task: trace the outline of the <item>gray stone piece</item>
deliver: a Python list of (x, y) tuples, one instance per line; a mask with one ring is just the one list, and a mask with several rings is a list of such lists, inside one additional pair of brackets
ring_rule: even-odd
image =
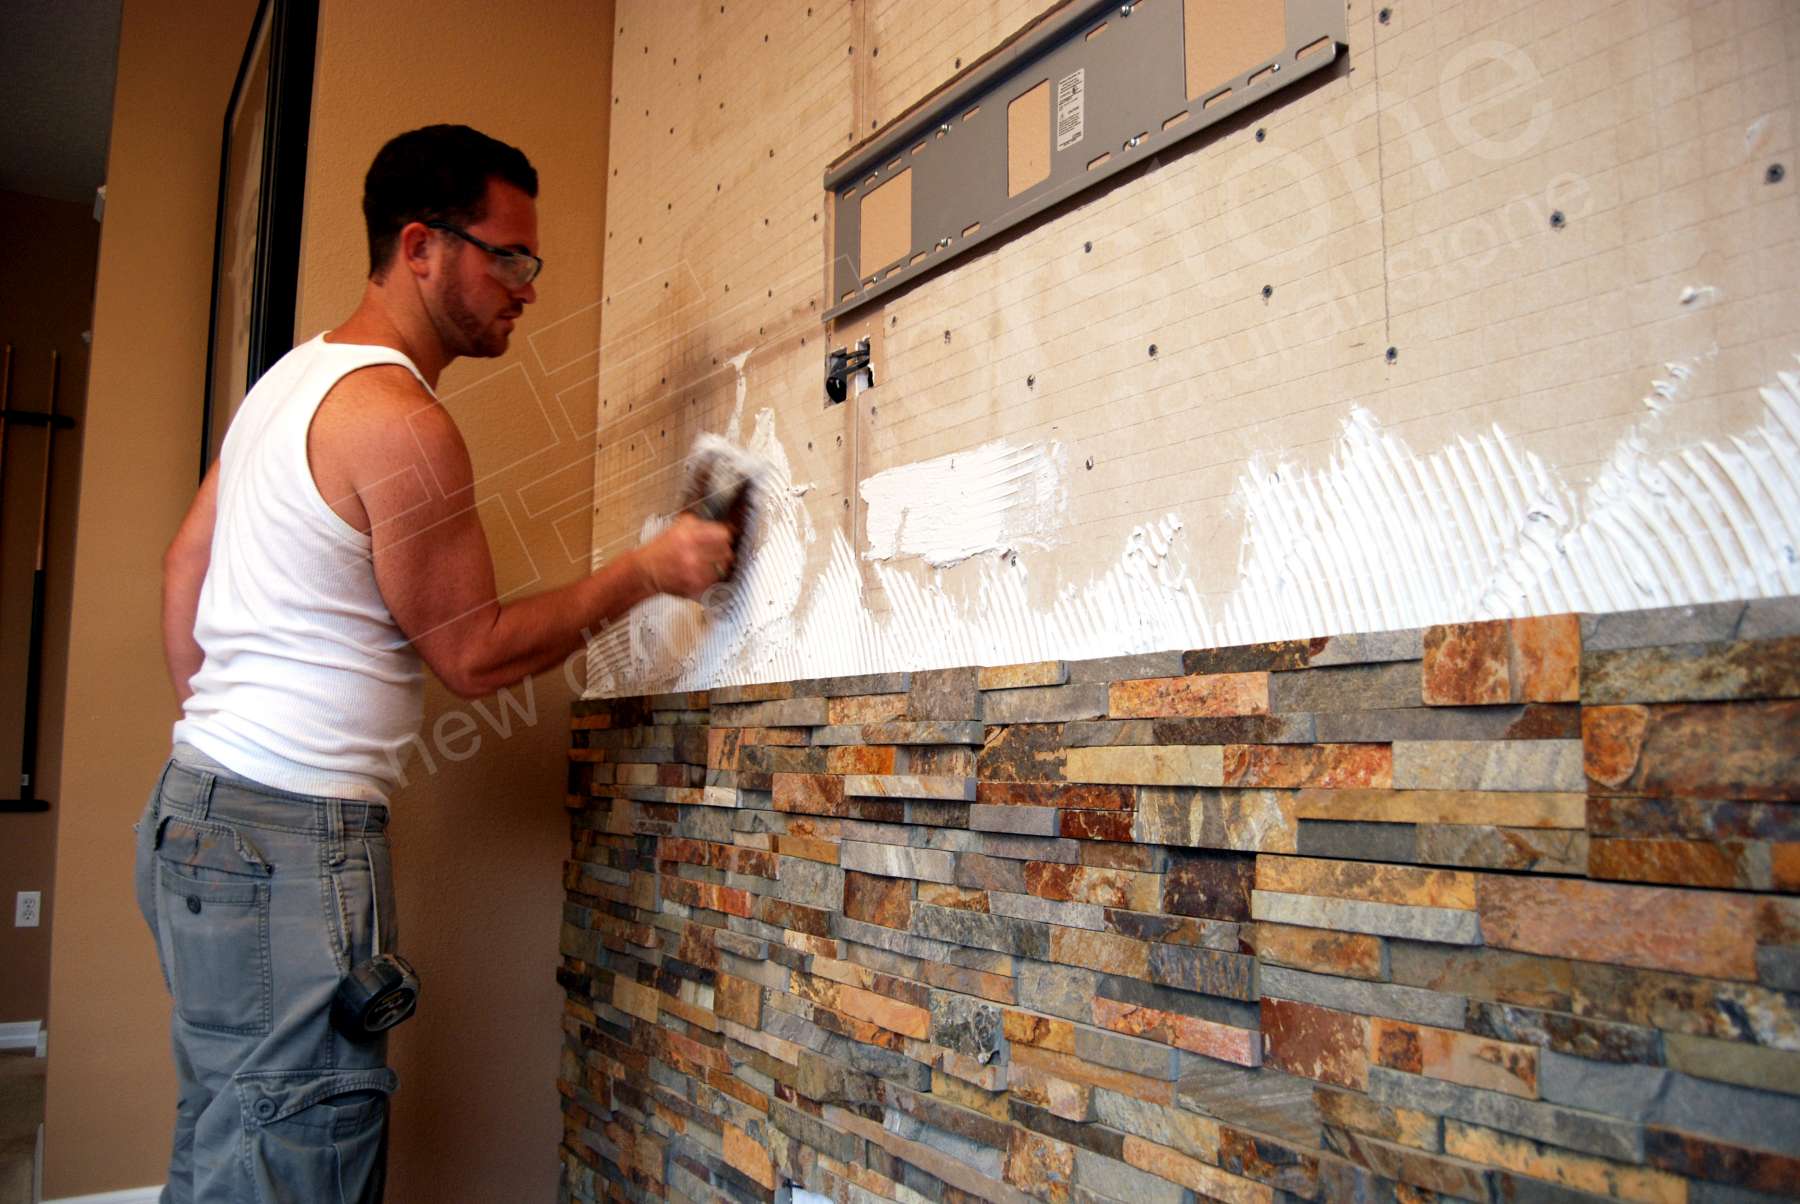
[(1380, 1103), (1437, 1113), (1554, 1145), (1630, 1163), (1643, 1161), (1643, 1128), (1639, 1124), (1594, 1112), (1524, 1099), (1509, 1094), (1478, 1089), (1380, 1067), (1370, 1067), (1368, 1094)]
[(930, 1041), (986, 1064), (999, 1050), (1004, 1039), (1001, 1009), (992, 1004), (969, 996), (943, 991), (933, 991), (930, 996)]
[(1758, 949), (1756, 955), (1758, 978), (1763, 985), (1779, 991), (1800, 993), (1800, 948), (1766, 946)]
[(1332, 636), (1324, 649), (1309, 658), (1309, 666), (1314, 669), (1333, 666), (1421, 660), (1423, 654), (1424, 628), (1341, 635)]
[(815, 746), (852, 746), (864, 744), (863, 725), (828, 725), (815, 728), (809, 737)]
[(1003, 952), (971, 947), (952, 946), (944, 961), (950, 965), (1005, 977), (1012, 975), (1013, 956)]
[(814, 695), (829, 698), (905, 693), (911, 687), (911, 674), (906, 672), (895, 672), (820, 679), (799, 680), (793, 683), (793, 693), (797, 696)]
[[(1387, 710), (1348, 711), (1316, 716), (1316, 741), (1327, 743), (1460, 740), (1510, 740), (1528, 714), (1526, 705), (1507, 706), (1406, 708)], [(1573, 717), (1573, 705), (1567, 711)], [(1540, 732), (1537, 739), (1549, 734)]]
[(1047, 687), (1036, 687), (989, 692), (983, 698), (983, 719), (989, 725), (1055, 722), (1098, 719), (1108, 715), (1110, 686), (1105, 681), (1079, 684)]
[(1607, 614), (1583, 614), (1580, 621), (1583, 653), (1651, 646), (1721, 641), (1736, 638), (1746, 610), (1746, 603), (1734, 601)]
[(989, 856), (1024, 861), (1044, 861), (1065, 864), (1076, 864), (1080, 863), (1083, 842), (1077, 840), (994, 833), (988, 835), (982, 844), (983, 852)]
[(919, 830), (904, 824), (845, 819), (840, 821), (839, 840), (901, 846), (912, 846), (920, 844), (924, 835)]
[(1800, 596), (1790, 595), (1781, 597), (1753, 599), (1746, 603), (1734, 637), (1745, 640), (1768, 639), (1800, 635)]
[(1321, 1147), (1320, 1121), (1314, 1095), (1315, 1080), (1282, 1072), (1266, 1066), (1256, 1069), (1243, 1068), (1196, 1054), (1185, 1054), (1176, 1097), (1179, 1106), (1235, 1126), (1268, 1135), (1301, 1151)]
[(856, 920), (839, 913), (831, 916), (831, 928), (833, 936), (911, 958), (947, 961), (954, 950), (951, 944), (883, 926)]
[(1025, 1009), (1090, 1024), (1093, 1012), (1092, 1003), (1103, 977), (1098, 972), (1082, 968), (1056, 965), (1039, 960), (1022, 960), (1015, 966), (1015, 984), (1019, 1006)]
[(1024, 860), (992, 857), (968, 852), (957, 857), (955, 885), (970, 889), (998, 891), (1023, 894), (1027, 892), (1024, 870)]
[(1489, 869), (1586, 876), (1591, 841), (1587, 832), (1568, 829), (1517, 828), (1481, 825), (1432, 825), (1419, 828), (1414, 856), (1416, 863), (1474, 869)]
[(1180, 1052), (1172, 1046), (1124, 1034), (1078, 1024), (1074, 1028), (1075, 1056), (1089, 1062), (1160, 1081), (1173, 1081), (1178, 1077)]
[(1156, 944), (1151, 946), (1149, 966), (1150, 981), (1154, 984), (1206, 995), (1214, 995), (1244, 1001), (1257, 999), (1256, 976), (1256, 958), (1250, 955), (1197, 947)]
[(1393, 743), (1393, 782), (1396, 789), (1480, 790), (1495, 791), (1582, 791), (1587, 787), (1580, 739), (1521, 741), (1400, 741)]
[(1125, 1204), (1183, 1204), (1185, 1192), (1180, 1186), (1111, 1158), (1077, 1147), (1075, 1151), (1075, 1186), (1092, 1194), (1091, 1198)]
[(1410, 987), (1339, 978), (1264, 964), (1259, 970), (1261, 994), (1366, 1015), (1372, 1015), (1444, 1028), (1461, 1029), (1466, 1009), (1465, 997)]
[(1271, 712), (1280, 713), (1303, 712), (1324, 713), (1415, 707), (1422, 706), (1422, 669), (1419, 661), (1407, 661), (1272, 673), (1270, 677)]
[(1176, 650), (1074, 661), (1068, 662), (1068, 681), (1072, 684), (1088, 682), (1112, 683), (1121, 681), (1183, 676), (1183, 651)]
[(1258, 891), (1252, 891), (1252, 918), (1259, 921), (1460, 945), (1482, 944), (1478, 913), (1472, 910), (1397, 905), (1359, 900)]
[(1094, 1120), (1103, 1125), (1208, 1162), (1216, 1158), (1216, 1147), (1209, 1134), (1199, 1131), (1200, 1126), (1162, 1104), (1152, 1103), (1097, 1086), (1092, 1093)]
[(1044, 959), (1048, 955), (1049, 939), (1048, 926), (1041, 923), (916, 903), (912, 915), (912, 930), (919, 935), (953, 944), (968, 945), (1029, 958)]
[(827, 703), (823, 697), (797, 697), (786, 699), (754, 703), (726, 704), (713, 708), (711, 715), (713, 724), (723, 727), (788, 727), (792, 726), (815, 727), (827, 724)]
[(956, 1160), (993, 1179), (1001, 1179), (1006, 1151), (982, 1144), (970, 1138), (928, 1125), (891, 1105), (884, 1114), (883, 1128), (906, 1140), (916, 1142)]
[(778, 860), (778, 879), (764, 888), (769, 895), (788, 902), (835, 911), (841, 910), (843, 904), (844, 872), (842, 868), (802, 858), (781, 856)]
[(989, 892), (989, 910), (991, 914), (1007, 916), (1093, 931), (1105, 931), (1105, 909), (1099, 904), (1051, 900), (1028, 894)]
[[(841, 1161), (860, 1164), (864, 1157), (864, 1140), (860, 1137), (846, 1132), (772, 1098), (770, 1102), (770, 1120), (775, 1128), (804, 1144)], [(711, 1192), (702, 1191), (694, 1198), (703, 1198)]]
[(976, 804), (969, 808), (969, 828), (974, 831), (1050, 837), (1056, 837), (1059, 831), (1059, 813), (1057, 808), (1007, 805), (990, 805)]
[(1724, 1142), (1800, 1158), (1800, 1097), (1713, 1081), (1662, 1068), (1587, 1060), (1545, 1050), (1539, 1058), (1539, 1087), (1543, 1100), (1600, 1112), (1638, 1122), (1712, 1137)]
[(1303, 856), (1405, 863), (1415, 861), (1417, 835), (1420, 830), (1415, 824), (1300, 819), (1297, 825), (1297, 853)]
[(954, 883), (954, 854), (945, 851), (843, 840), (840, 844), (840, 865), (842, 869), (889, 877), (914, 879), (944, 883)]

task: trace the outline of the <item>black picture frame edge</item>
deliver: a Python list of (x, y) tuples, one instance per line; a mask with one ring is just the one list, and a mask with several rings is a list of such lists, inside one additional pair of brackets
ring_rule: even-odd
[(214, 421), (214, 377), (229, 178), (232, 122), (252, 67), (260, 32), (269, 27), (269, 77), (257, 220), (258, 229), (249, 332), (247, 388), (292, 347), (299, 274), (299, 251), (303, 224), (306, 165), (317, 36), (318, 0), (260, 0), (221, 120), (219, 176), (215, 216), (214, 249), (200, 436), (199, 479), (202, 483), (210, 467)]

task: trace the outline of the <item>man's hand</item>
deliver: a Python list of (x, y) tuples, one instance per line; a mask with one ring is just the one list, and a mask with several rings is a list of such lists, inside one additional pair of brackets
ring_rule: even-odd
[(730, 574), (733, 561), (731, 529), (723, 523), (711, 522), (684, 512), (662, 533), (636, 551), (638, 562), (652, 591), (695, 599)]

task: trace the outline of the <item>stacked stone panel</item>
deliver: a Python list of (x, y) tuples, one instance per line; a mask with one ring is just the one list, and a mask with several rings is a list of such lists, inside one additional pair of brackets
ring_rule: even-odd
[(776, 1201), (794, 1184), (843, 1204), (986, 1201), (1171, 1204), (1200, 1200), (1751, 1201), (1800, 1198), (1800, 600), (1786, 599), (1598, 616), (1571, 615), (1076, 662), (915, 672), (576, 703), (569, 776), (572, 842), (562, 936), (564, 1200)]

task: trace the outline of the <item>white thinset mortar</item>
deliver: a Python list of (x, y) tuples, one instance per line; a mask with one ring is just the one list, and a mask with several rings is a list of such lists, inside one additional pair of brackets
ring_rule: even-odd
[[(589, 645), (589, 694), (602, 696), (933, 667), (1077, 658), (1421, 626), (1429, 623), (1574, 611), (1606, 611), (1800, 593), (1800, 372), (1782, 372), (1761, 394), (1765, 408), (1756, 427), (1656, 456), (1647, 445), (1697, 361), (1689, 361), (1653, 387), (1645, 417), (1618, 441), (1593, 484), (1578, 492), (1498, 427), (1422, 455), (1384, 430), (1371, 412), (1354, 408), (1329, 463), (1315, 470), (1251, 462), (1237, 486), (1244, 531), (1238, 583), (1222, 601), (1202, 599), (1187, 570), (1181, 517), (1174, 513), (1135, 528), (1113, 566), (1089, 581), (1065, 586), (1048, 605), (1029, 598), (1030, 552), (983, 558), (972, 596), (956, 596), (903, 558), (977, 554), (1055, 535), (1033, 519), (1036, 503), (1013, 506), (1003, 489), (979, 502), (983, 515), (1003, 514), (957, 546), (951, 534), (913, 538), (925, 516), (871, 526), (871, 547), (860, 551), (889, 602), (888, 614), (872, 615), (864, 602), (859, 552), (834, 531), (826, 565), (810, 583), (800, 578), (815, 532), (775, 431), (772, 410), (759, 412), (749, 446), (777, 467), (766, 520), (739, 583), (705, 608), (661, 598), (645, 605)], [(1022, 499), (1060, 496), (1042, 472), (1059, 454), (990, 444), (986, 463), (1027, 467), (1011, 478)], [(862, 482), (942, 479), (941, 467), (894, 470)], [(958, 494), (943, 505), (966, 514), (970, 503)], [(914, 515), (916, 502), (887, 512)]]

